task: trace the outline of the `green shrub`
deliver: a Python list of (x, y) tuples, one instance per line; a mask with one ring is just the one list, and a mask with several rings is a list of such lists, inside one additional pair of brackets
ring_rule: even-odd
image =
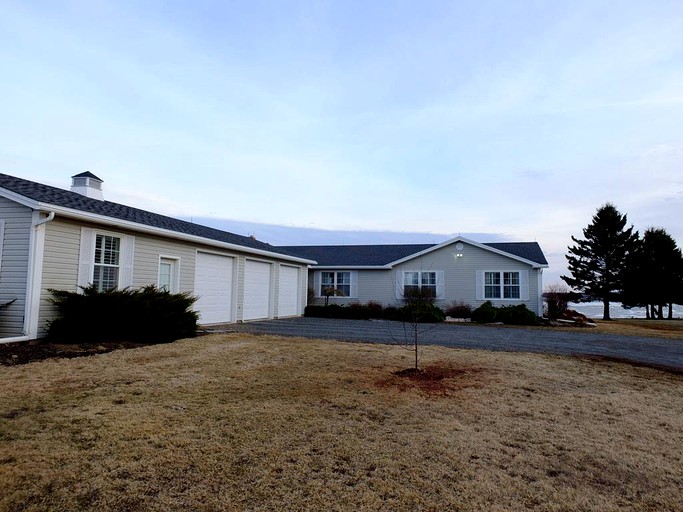
[(345, 307), (337, 304), (331, 304), (333, 305), (321, 306), (310, 305), (305, 307), (304, 316), (309, 317), (327, 318), (350, 319), (366, 320), (371, 318), (371, 312), (366, 306), (360, 305), (349, 305), (349, 307)]
[(428, 323), (437, 323), (445, 321), (445, 314), (440, 308), (429, 302), (425, 302), (423, 303), (410, 303), (404, 306), (399, 309), (399, 320), (405, 322)]
[(534, 325), (538, 323), (538, 317), (523, 304), (511, 306), (502, 306), (498, 308), (494, 307), (490, 301), (487, 301), (472, 312), (472, 321), (479, 323), (486, 323), (499, 322), (511, 325)]
[(471, 318), (472, 314), (472, 306), (462, 301), (458, 301), (449, 306), (445, 312), (447, 316), (454, 318)]
[(503, 306), (497, 309), (496, 320), (509, 325), (534, 325), (538, 323), (537, 316), (523, 304), (510, 306)]
[(198, 314), (191, 309), (197, 298), (188, 293), (174, 294), (160, 290), (154, 285), (134, 290), (130, 289), (99, 291), (92, 285), (82, 289), (82, 293), (59, 290), (50, 290), (53, 296), (50, 300), (57, 308), (57, 317), (49, 324), (48, 335), (51, 340), (66, 343), (109, 341), (133, 341), (151, 343), (172, 341), (176, 339), (196, 336)]
[(473, 311), (471, 318), (473, 322), (482, 323), (491, 323), (496, 321), (497, 310), (490, 301), (487, 301)]
[(386, 320), (400, 321), (402, 317), (401, 316), (401, 312), (398, 307), (392, 306), (388, 306), (383, 309), (382, 318)]

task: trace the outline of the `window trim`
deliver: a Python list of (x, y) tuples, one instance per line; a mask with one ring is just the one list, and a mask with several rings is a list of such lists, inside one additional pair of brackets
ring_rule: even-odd
[(113, 236), (120, 239), (119, 270), (117, 289), (124, 289), (133, 286), (133, 269), (135, 242), (135, 236), (107, 230), (82, 226), (81, 231), (78, 265), (77, 286), (77, 291), (89, 286), (94, 283), (95, 255), (95, 248), (97, 235)]
[[(332, 270), (324, 270), (316, 271), (314, 275), (314, 289), (316, 298), (327, 298), (322, 294), (323, 280), (323, 274), (328, 273), (334, 273), (333, 286), (337, 290), (339, 286), (349, 286), (349, 294), (341, 296), (333, 295), (328, 298), (334, 300), (342, 299), (357, 298), (358, 294), (357, 288), (358, 272), (353, 270), (337, 269)], [(349, 283), (340, 283), (338, 279), (338, 275), (344, 273), (349, 274)]]
[[(486, 269), (477, 272), (477, 300), (488, 301), (507, 302), (522, 302), (529, 301), (529, 274), (528, 270), (519, 269), (497, 270), (492, 270)], [(505, 287), (514, 287), (518, 289), (519, 293), (518, 297), (505, 297)], [(499, 293), (499, 297), (487, 297), (486, 288), (491, 286), (497, 286)], [(486, 283), (486, 274), (498, 274), (498, 284), (492, 285)], [(505, 274), (517, 274), (517, 284), (506, 284), (505, 279)]]
[[(122, 279), (123, 241), (123, 237), (116, 234), (101, 232), (93, 232), (92, 270), (91, 282), (95, 285), (95, 276), (97, 268), (106, 269), (116, 269), (116, 284), (111, 288), (104, 288), (100, 282), (98, 285), (98, 291), (102, 292), (111, 289), (120, 289), (121, 279)], [(104, 261), (106, 237), (117, 240), (118, 241), (117, 262), (116, 264), (106, 263)], [(102, 260), (98, 262), (96, 259), (97, 251), (97, 241), (98, 237), (102, 237), (103, 244), (100, 249)]]
[[(444, 299), (444, 270), (427, 270), (405, 269), (407, 270), (398, 271), (396, 277), (396, 298), (401, 300), (405, 299), (406, 274), (418, 274), (418, 289), (422, 289), (423, 286), (433, 286), (435, 291), (434, 300), (440, 300)], [(423, 274), (434, 274), (434, 285), (423, 283)]]
[(179, 281), (180, 257), (160, 254), (158, 264), (157, 286), (161, 291), (161, 265), (166, 262), (171, 264), (170, 273), (169, 293), (179, 293)]

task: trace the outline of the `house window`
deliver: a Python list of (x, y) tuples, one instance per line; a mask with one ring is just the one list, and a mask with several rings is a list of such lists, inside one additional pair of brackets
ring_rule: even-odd
[(503, 297), (507, 299), (520, 299), (520, 277), (519, 272), (503, 272)]
[(121, 238), (109, 235), (97, 234), (95, 240), (94, 272), (93, 277), (93, 283), (99, 291), (117, 288), (119, 283), (120, 259)]
[(433, 271), (408, 271), (403, 273), (403, 297), (410, 297), (418, 295), (422, 296), (437, 297), (437, 272)]
[(331, 295), (331, 290), (336, 290), (335, 295), (347, 297), (351, 297), (351, 272), (346, 271), (338, 272), (325, 271), (321, 273), (321, 282), (319, 292), (319, 296), (323, 297), (326, 296)]
[(484, 272), (484, 299), (519, 299), (521, 296), (521, 284), (519, 272)]
[(160, 257), (159, 268), (158, 288), (163, 291), (167, 291), (173, 293), (177, 293), (178, 290), (176, 274), (177, 264), (177, 260), (172, 258)]

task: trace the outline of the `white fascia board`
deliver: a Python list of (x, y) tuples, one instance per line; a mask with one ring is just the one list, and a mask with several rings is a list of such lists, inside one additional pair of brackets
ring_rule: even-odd
[(329, 265), (315, 265), (310, 267), (313, 270), (388, 270), (392, 268), (386, 265), (380, 266), (371, 266), (349, 265), (335, 265), (337, 266)]
[(434, 246), (424, 250), (387, 264), (388, 268), (405, 262), (432, 252), (457, 242), (463, 242), (488, 251), (516, 260), (529, 265), (533, 268), (548, 268), (548, 264), (544, 265), (512, 254), (474, 241), (466, 238), (458, 236)]
[(3, 197), (17, 203), (35, 210), (38, 209), (39, 203), (36, 201), (14, 192), (6, 189), (0, 188), (0, 197)]
[(46, 203), (36, 203), (36, 208), (52, 211), (59, 215), (66, 217), (114, 227), (116, 228), (151, 234), (215, 247), (273, 258), (308, 265), (315, 265), (316, 261), (248, 247), (197, 236), (164, 229), (106, 216), (58, 206)]

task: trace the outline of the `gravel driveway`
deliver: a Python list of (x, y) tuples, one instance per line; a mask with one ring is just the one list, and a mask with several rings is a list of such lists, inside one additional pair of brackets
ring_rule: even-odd
[[(497, 326), (485, 326), (466, 324), (431, 324), (424, 327), (429, 330), (420, 336), (424, 344), (440, 345), (450, 347), (545, 353), (564, 355), (596, 355), (624, 359), (649, 365), (664, 366), (683, 371), (683, 340), (669, 340), (654, 338), (623, 336), (596, 333), (589, 330), (577, 332), (554, 331), (549, 329), (525, 329)], [(225, 325), (221, 328), (208, 329), (232, 332), (243, 332), (360, 342), (389, 343), (404, 339), (404, 325), (400, 322), (372, 320), (350, 320), (307, 318), (292, 318)]]

